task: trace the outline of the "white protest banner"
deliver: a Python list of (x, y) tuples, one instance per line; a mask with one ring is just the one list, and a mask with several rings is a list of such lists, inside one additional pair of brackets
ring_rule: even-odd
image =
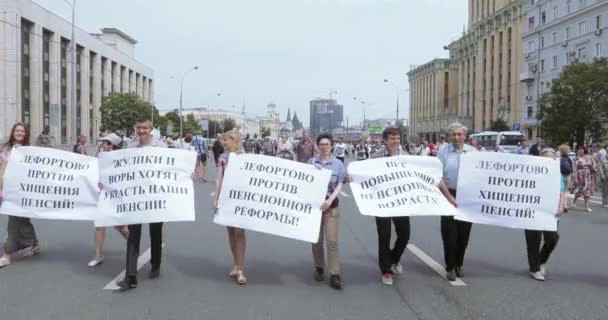
[(433, 157), (407, 156), (396, 156), (379, 158), (362, 161), (351, 162), (348, 167), (348, 171), (353, 180), (350, 184), (351, 190), (360, 212), (364, 215), (381, 217), (442, 215), (447, 216), (455, 215), (456, 211), (437, 187), (442, 178), (442, 166), (440, 161)]
[(196, 152), (174, 149), (143, 147), (101, 153), (99, 157), (100, 179), (103, 186), (99, 199), (98, 209), (107, 213), (107, 217), (95, 221), (95, 226), (106, 226), (176, 221), (195, 221), (193, 182), (191, 178), (195, 168)]
[(4, 176), (2, 195), (3, 200), (0, 213), (9, 215), (33, 218), (73, 220), (93, 220), (99, 217), (99, 213), (96, 208), (98, 195), (98, 163), (96, 158), (74, 153), (47, 148), (28, 146), (12, 148), (12, 150)]
[(554, 215), (557, 211), (560, 193), (560, 174), (559, 161), (541, 157), (501, 153), (478, 152), (461, 155), (457, 192), (458, 213), (456, 219), (465, 221), (521, 229), (557, 231), (557, 220)]
[(230, 154), (229, 163), (224, 174), (222, 187), (218, 203), (219, 209), (213, 221), (218, 224), (235, 227), (267, 233), (314, 243), (318, 241), (321, 219), (321, 205), (324, 200), (332, 171), (324, 169), (320, 170), (314, 166), (274, 157), (250, 154)]

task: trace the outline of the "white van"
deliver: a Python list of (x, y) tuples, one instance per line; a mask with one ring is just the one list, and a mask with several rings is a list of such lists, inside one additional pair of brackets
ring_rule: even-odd
[(474, 140), (477, 144), (483, 147), (489, 151), (493, 151), (497, 144), (504, 148), (505, 152), (510, 153), (517, 153), (518, 143), (526, 139), (524, 134), (520, 132), (516, 131), (503, 131), (501, 132), (489, 131), (482, 132), (470, 135), (469, 138)]

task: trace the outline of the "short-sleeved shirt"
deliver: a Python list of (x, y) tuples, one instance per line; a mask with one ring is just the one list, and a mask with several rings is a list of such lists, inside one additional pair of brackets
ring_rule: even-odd
[(300, 142), (302, 143), (298, 144), (297, 151), (297, 160), (298, 162), (307, 163), (313, 156), (314, 158), (314, 145), (310, 142), (306, 143)]
[(458, 177), (460, 165), (460, 158), (461, 154), (469, 152), (477, 152), (477, 150), (469, 145), (464, 144), (462, 149), (459, 151), (454, 148), (453, 144), (449, 144), (449, 145), (438, 152), (437, 157), (441, 162), (443, 169), (443, 178), (449, 190), (456, 190), (458, 183)]
[(199, 155), (204, 154), (206, 154), (206, 148), (204, 140), (202, 136), (198, 135), (196, 136), (195, 136), (192, 142), (192, 144), (194, 147), (194, 151), (196, 151)]
[(308, 164), (317, 165), (321, 166), (322, 168), (331, 170), (332, 172), (331, 178), (329, 182), (327, 191), (326, 195), (326, 199), (330, 197), (339, 183), (346, 183), (346, 171), (343, 163), (334, 156), (330, 156), (329, 160), (322, 160), (318, 157), (311, 158), (308, 162)]
[(343, 143), (337, 143), (334, 148), (335, 153), (337, 157), (345, 157), (346, 149), (347, 149), (347, 145)]
[(222, 153), (219, 157), (217, 162), (216, 163), (216, 167), (219, 168), (224, 168), (227, 166), (229, 158), (229, 153)]
[(142, 144), (137, 140), (133, 140), (128, 144), (127, 148), (133, 148), (150, 147), (154, 147), (167, 148), (167, 146), (164, 142), (159, 139), (152, 138), (150, 143), (148, 144)]

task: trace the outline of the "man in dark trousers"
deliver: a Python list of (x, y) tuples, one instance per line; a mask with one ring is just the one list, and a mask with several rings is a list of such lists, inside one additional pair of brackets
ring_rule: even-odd
[[(464, 143), (466, 136), (467, 128), (459, 123), (453, 123), (448, 128), (448, 133), (451, 138), (452, 143), (442, 149), (436, 156), (441, 162), (443, 169), (443, 180), (438, 187), (451, 204), (457, 207), (456, 200), (460, 163), (462, 155), (470, 152), (478, 152), (475, 148)], [(471, 230), (472, 223), (458, 220), (455, 220), (453, 216), (441, 216), (441, 232), (444, 249), (444, 256), (446, 267), (446, 278), (450, 281), (455, 281), (457, 277), (463, 277), (463, 273), (462, 268)]]
[[(137, 261), (139, 256), (141, 232), (142, 224), (128, 225), (129, 235), (127, 243), (126, 266), (126, 273), (125, 278), (117, 282), (117, 286), (122, 290), (132, 289), (137, 287)], [(151, 279), (157, 278), (160, 274), (160, 270), (162, 247), (162, 228), (163, 222), (151, 223), (149, 225), (151, 248), (151, 270), (147, 276)], [(135, 127), (135, 131), (139, 139), (127, 148), (158, 147), (167, 147), (162, 141), (155, 139), (152, 135), (152, 123), (150, 119), (147, 115), (143, 115), (136, 120)]]
[[(378, 261), (380, 270), (382, 274), (382, 283), (387, 286), (393, 286), (393, 275), (399, 275), (403, 273), (403, 268), (400, 261), (403, 254), (409, 241), (410, 235), (410, 221), (409, 216), (402, 216), (398, 217), (375, 217), (378, 237)], [(400, 132), (398, 128), (390, 127), (383, 130), (383, 137), (384, 147), (371, 156), (372, 158), (398, 156), (403, 154), (400, 149)], [(391, 250), (391, 224), (395, 225), (395, 230), (397, 238)]]
[(212, 150), (215, 162), (217, 164), (220, 155), (224, 153), (224, 149), (222, 143), (222, 136), (221, 134), (217, 134), (217, 138), (215, 142), (213, 143)]
[(537, 136), (536, 139), (536, 144), (532, 145), (529, 150), (529, 155), (538, 156), (540, 155), (540, 151), (546, 146), (543, 143), (542, 138), (539, 136)]

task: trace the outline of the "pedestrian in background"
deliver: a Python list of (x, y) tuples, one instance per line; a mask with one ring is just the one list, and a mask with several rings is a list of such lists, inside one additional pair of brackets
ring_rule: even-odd
[(559, 145), (560, 159), (560, 172), (564, 181), (565, 188), (562, 192), (561, 202), (560, 205), (562, 205), (564, 209), (564, 213), (568, 211), (567, 205), (569, 194), (569, 187), (571, 183), (573, 170), (574, 170), (572, 161), (569, 156), (570, 150), (571, 150), (569, 146), (565, 144)]
[[(545, 277), (547, 272), (546, 264), (551, 254), (555, 249), (559, 239), (558, 231), (527, 230), (526, 228), (525, 233), (526, 244), (530, 276), (534, 279), (540, 281), (545, 281)], [(545, 148), (540, 151), (540, 156), (555, 159), (555, 151), (550, 148)], [(558, 211), (554, 216), (558, 217), (562, 214), (563, 210), (562, 202), (560, 198), (560, 203)], [(565, 185), (563, 177), (560, 180), (560, 191), (561, 193), (565, 192)], [(544, 243), (541, 249), (540, 245), (544, 237)]]
[(197, 151), (196, 171), (198, 179), (204, 182), (208, 182), (205, 178), (207, 170), (208, 149), (204, 139), (200, 133), (193, 138), (192, 145), (196, 153)]
[(334, 289), (341, 290), (343, 286), (340, 269), (338, 242), (339, 222), (340, 214), (338, 196), (346, 179), (346, 171), (342, 161), (331, 155), (331, 149), (334, 141), (331, 135), (326, 133), (321, 133), (317, 138), (317, 145), (319, 152), (318, 156), (310, 159), (308, 163), (314, 165), (320, 169), (327, 169), (332, 171), (331, 178), (327, 188), (325, 200), (321, 205), (322, 217), (319, 237), (317, 243), (312, 245), (312, 251), (315, 268), (315, 272), (314, 277), (316, 281), (324, 281), (324, 264), (325, 266), (324, 243), (327, 247), (327, 256), (330, 279), (330, 286)]
[[(213, 206), (215, 213), (219, 208), (218, 202), (220, 194), (222, 190), (223, 180), (225, 171), (229, 163), (229, 158), (231, 153), (243, 153), (241, 136), (235, 131), (224, 132), (222, 139), (223, 148), (225, 152), (220, 155), (216, 165), (217, 169), (216, 182), (213, 202)], [(233, 227), (227, 227), (228, 238), (233, 260), (233, 267), (229, 274), (230, 277), (234, 279), (237, 284), (242, 285), (247, 284), (247, 279), (244, 274), (244, 264), (246, 245), (245, 229)]]
[[(471, 152), (476, 152), (476, 149), (468, 145), (464, 144), (467, 128), (459, 123), (452, 123), (447, 130), (451, 138), (452, 143), (445, 148), (441, 150), (437, 156), (442, 163), (443, 171), (443, 181), (439, 186), (441, 191), (451, 204), (457, 207), (456, 198), (461, 155)], [(444, 250), (444, 257), (446, 265), (446, 278), (450, 281), (455, 281), (457, 277), (463, 277), (463, 273), (462, 268), (472, 226), (470, 222), (455, 220), (453, 216), (441, 216), (441, 232)]]
[(223, 138), (221, 134), (217, 134), (216, 139), (213, 144), (212, 146), (212, 150), (215, 164), (217, 165), (220, 155), (224, 153), (224, 148), (222, 142)]
[(536, 139), (536, 143), (531, 146), (529, 150), (529, 155), (538, 156), (540, 155), (540, 152), (545, 146), (541, 137), (537, 135)]
[(605, 147), (600, 149), (597, 153), (597, 163), (598, 175), (600, 179), (600, 188), (602, 196), (602, 204), (604, 208), (608, 208), (608, 154)]
[[(88, 263), (88, 267), (96, 267), (104, 261), (103, 251), (103, 247), (105, 239), (105, 227), (96, 227), (94, 235), (95, 251), (95, 258)], [(101, 152), (109, 152), (121, 149), (122, 139), (117, 134), (111, 133), (106, 136), (98, 140), (101, 141)], [(113, 227), (126, 239), (124, 240), (128, 239), (129, 232), (127, 226), (123, 225)]]
[(582, 145), (577, 148), (577, 159), (574, 164), (574, 182), (576, 190), (572, 205), (575, 209), (577, 199), (582, 197), (584, 200), (585, 210), (588, 212), (592, 212), (589, 202), (591, 196), (593, 192), (595, 183), (594, 176), (596, 173), (594, 158), (588, 154), (588, 149)]
[(288, 136), (286, 135), (282, 135), (280, 140), (277, 145), (277, 157), (284, 159), (291, 160), (295, 159), (294, 158), (294, 149), (292, 144), (288, 140)]
[(344, 163), (346, 154), (347, 154), (347, 148), (348, 146), (343, 142), (342, 138), (340, 138), (334, 147), (334, 151), (335, 157), (343, 163)]
[(73, 150), (74, 153), (77, 153), (85, 155), (87, 154), (86, 150), (86, 146), (87, 140), (86, 136), (82, 135), (81, 134), (78, 138), (78, 142), (74, 145)]
[(298, 144), (297, 146), (296, 157), (297, 161), (303, 163), (307, 163), (310, 159), (314, 157), (315, 153), (315, 146), (313, 142), (311, 140), (309, 135), (308, 134), (304, 134), (301, 140)]
[[(24, 258), (39, 254), (40, 248), (34, 227), (31, 222), (30, 218), (11, 216), (9, 214), (8, 218), (7, 233), (8, 233), (3, 255), (0, 258), (0, 268), (9, 265), (11, 262), (12, 256), (22, 250)], [(30, 136), (28, 127), (22, 123), (16, 123), (12, 127), (8, 142), (4, 146), (0, 154), (0, 203), (1, 205), (3, 180), (4, 175), (12, 150), (21, 146), (30, 146)]]

